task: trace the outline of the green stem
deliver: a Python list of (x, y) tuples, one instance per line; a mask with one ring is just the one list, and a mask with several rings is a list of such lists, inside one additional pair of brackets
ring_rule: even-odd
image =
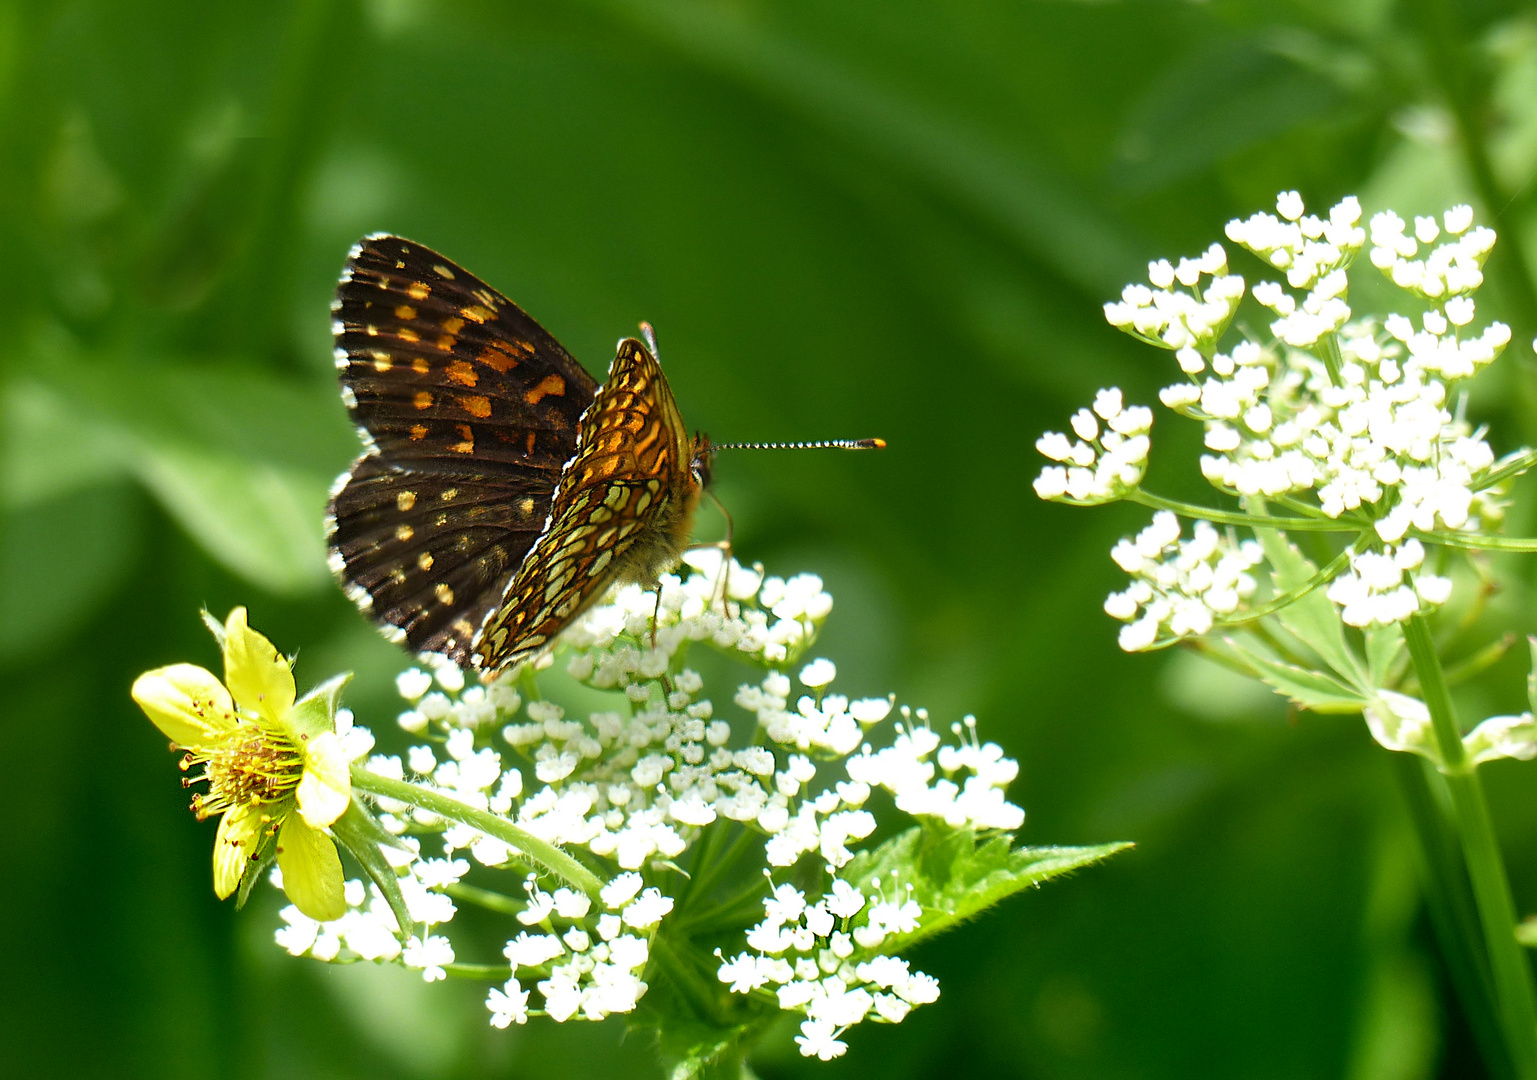
[(1470, 485), (1473, 491), (1482, 491), (1505, 480), (1522, 474), (1537, 464), (1537, 450), (1524, 449), (1510, 455), (1506, 464), (1492, 471)]
[(1500, 1024), (1517, 1078), (1537, 1080), (1537, 1008), (1528, 961), (1514, 934), (1516, 922), (1514, 906), (1481, 781), (1467, 757), (1450, 695), (1427, 622), (1416, 614), (1404, 625), (1404, 635), (1431, 718), (1442, 759), (1441, 769), (1451, 795), (1457, 832), (1482, 928)]
[(454, 962), (444, 966), (444, 971), (449, 975), (457, 978), (498, 981), (503, 981), (511, 977), (512, 969), (509, 964), (479, 964)]
[(1319, 339), (1316, 353), (1325, 365), (1332, 384), (1336, 387), (1343, 386), (1342, 369), (1343, 361), (1337, 334), (1333, 332), (1329, 332)]
[(1418, 841), (1417, 850), (1427, 909), (1452, 986), (1492, 1080), (1510, 1080), (1514, 1074), (1497, 1018), (1493, 985), (1476, 909), (1456, 834), (1450, 823), (1450, 796), (1441, 777), (1430, 763), (1415, 754), (1390, 754)]
[(357, 789), (371, 795), (403, 802), (473, 828), (510, 846), (595, 899), (604, 883), (591, 871), (561, 849), (526, 832), (502, 818), (472, 807), (439, 792), (401, 780), (395, 780), (373, 773), (355, 764), (352, 768), (352, 782)]
[(516, 915), (527, 908), (527, 903), (494, 891), (461, 883), (453, 883), (443, 890), (452, 898), (503, 914)]
[(1293, 517), (1278, 517), (1250, 514), (1239, 511), (1225, 511), (1162, 497), (1138, 488), (1125, 496), (1125, 500), (1155, 509), (1168, 510), (1187, 518), (1203, 519), (1210, 522), (1246, 527), (1288, 529), (1292, 530), (1346, 533), (1360, 531), (1364, 524), (1353, 520), (1336, 520), (1321, 516), (1317, 518)]
[(1423, 542), (1461, 549), (1516, 553), (1537, 553), (1537, 538), (1490, 536), (1449, 532), (1427, 532), (1419, 530), (1410, 530), (1410, 536)]

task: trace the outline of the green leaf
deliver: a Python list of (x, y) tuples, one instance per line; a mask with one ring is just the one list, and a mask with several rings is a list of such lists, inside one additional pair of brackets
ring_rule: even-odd
[[(1333, 603), (1328, 600), (1321, 587), (1316, 587), (1279, 610), (1276, 616), (1283, 626), (1318, 654), (1336, 673), (1362, 691), (1370, 690), (1370, 685), (1358, 659), (1346, 640), (1343, 624)], [(1318, 572), (1318, 568), (1278, 531), (1258, 528), (1256, 532), (1272, 569), (1276, 594), (1290, 593), (1305, 588)]]
[(245, 906), (254, 887), (265, 875), (274, 862), (277, 854), (276, 830), (263, 832), (261, 844), (255, 858), (248, 862), (240, 880), (236, 895), (236, 911), (241, 910)]
[(1528, 636), (1532, 662), (1526, 682), (1530, 709), (1537, 715), (1537, 636)]
[(335, 730), (335, 718), (342, 690), (352, 678), (352, 673), (344, 672), (331, 678), (313, 688), (295, 703), (291, 711), (289, 721), (293, 730), (307, 737)]
[(400, 889), (396, 872), (383, 856), (380, 845), (402, 847), (398, 838), (389, 833), (355, 798), (342, 817), (332, 824), (331, 831), (338, 843), (345, 847), (383, 894), (396, 918), (403, 939), (421, 935), (421, 929), (413, 921)]
[(1384, 626), (1373, 626), (1363, 632), (1369, 680), (1374, 687), (1383, 687), (1388, 685), (1394, 674), (1394, 669), (1404, 654), (1404, 646), (1402, 629), (1399, 623), (1391, 623)]
[(1330, 675), (1269, 658), (1231, 639), (1225, 642), (1243, 662), (1249, 665), (1254, 675), (1303, 708), (1322, 713), (1343, 713), (1358, 712), (1369, 698)]
[(973, 831), (931, 823), (908, 829), (870, 851), (859, 853), (842, 874), (869, 897), (886, 888), (913, 886), (912, 898), (924, 909), (919, 928), (911, 934), (887, 938), (880, 951), (894, 951), (936, 935), (976, 915), (1014, 893), (1104, 859), (1133, 845), (1121, 842), (1085, 847), (1011, 847), (1013, 837), (1007, 834), (987, 838), (979, 844)]
[(145, 446), (136, 471), (166, 509), (208, 553), (245, 579), (275, 592), (292, 594), (314, 590), (329, 584), (321, 526), (327, 491), (325, 479), (231, 457), (210, 455), (192, 448), (165, 446)]
[(332, 394), (313, 386), (232, 365), (140, 363), (118, 355), (88, 356), (45, 342), (31, 377), (6, 393), (5, 417), (13, 423), (3, 477), (11, 505), (34, 501), (108, 475), (132, 475), (139, 479), (202, 547), (232, 571), (272, 591), (291, 594), (321, 589), (329, 583), (321, 521), (329, 483), (357, 449)]
[(22, 509), (0, 508), (0, 659), (9, 662), (47, 654), (113, 599), (141, 552), (143, 498), (129, 484), (119, 483), (68, 492)]

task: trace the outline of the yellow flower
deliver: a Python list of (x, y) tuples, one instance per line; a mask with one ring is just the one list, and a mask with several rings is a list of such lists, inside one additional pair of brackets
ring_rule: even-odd
[(334, 920), (345, 912), (342, 868), (334, 841), (324, 831), (345, 812), (351, 800), (349, 764), (333, 725), (337, 682), (325, 685), (297, 702), (290, 664), (264, 636), (248, 627), (244, 607), (233, 609), (221, 630), (210, 620), (223, 645), (225, 675), (223, 684), (210, 672), (193, 664), (175, 664), (144, 673), (133, 683), (132, 696), (155, 725), (185, 754), (181, 766), (184, 771), (200, 765), (204, 771), (183, 781), (184, 786), (207, 780), (209, 789), (193, 796), (191, 807), (199, 820), (221, 814), (213, 855), (215, 892), (223, 900), (236, 890), (248, 865), (262, 857), (273, 837), (285, 892), (301, 912), (317, 920)]

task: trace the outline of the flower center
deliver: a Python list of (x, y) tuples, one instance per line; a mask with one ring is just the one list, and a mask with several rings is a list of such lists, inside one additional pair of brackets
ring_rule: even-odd
[(283, 734), (246, 720), (242, 725), (249, 734), (239, 732), (223, 746), (190, 750), (180, 762), (181, 770), (187, 771), (198, 765), (204, 766), (202, 773), (183, 778), (183, 787), (207, 780), (209, 791), (193, 795), (191, 808), (200, 821), (238, 806), (276, 803), (288, 798), (299, 784), (303, 772), (304, 758), (299, 749)]

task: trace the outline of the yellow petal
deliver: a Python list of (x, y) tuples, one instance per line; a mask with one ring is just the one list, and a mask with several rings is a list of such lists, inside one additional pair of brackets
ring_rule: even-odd
[(237, 889), (250, 859), (256, 854), (264, 821), (259, 808), (240, 804), (224, 814), (220, 821), (213, 853), (214, 883), (216, 894), (222, 901)]
[(212, 673), (199, 666), (183, 663), (157, 669), (142, 674), (133, 684), (131, 694), (152, 722), (172, 741), (184, 747), (195, 748), (218, 744), (236, 725), (230, 694)]
[(283, 823), (278, 838), (277, 861), (282, 873), (284, 891), (303, 914), (321, 921), (335, 920), (345, 913), (342, 867), (334, 842), (323, 833), (311, 828), (297, 815), (289, 815)]
[(305, 746), (306, 760), (297, 795), (299, 811), (305, 822), (315, 828), (328, 827), (347, 810), (351, 797), (349, 762), (344, 755), (340, 737), (332, 732), (325, 732), (308, 741)]
[(225, 680), (237, 706), (255, 713), (274, 726), (281, 724), (295, 701), (295, 685), (289, 663), (265, 637), (248, 626), (246, 608), (237, 606), (230, 614), (225, 625), (226, 635), (224, 646)]

